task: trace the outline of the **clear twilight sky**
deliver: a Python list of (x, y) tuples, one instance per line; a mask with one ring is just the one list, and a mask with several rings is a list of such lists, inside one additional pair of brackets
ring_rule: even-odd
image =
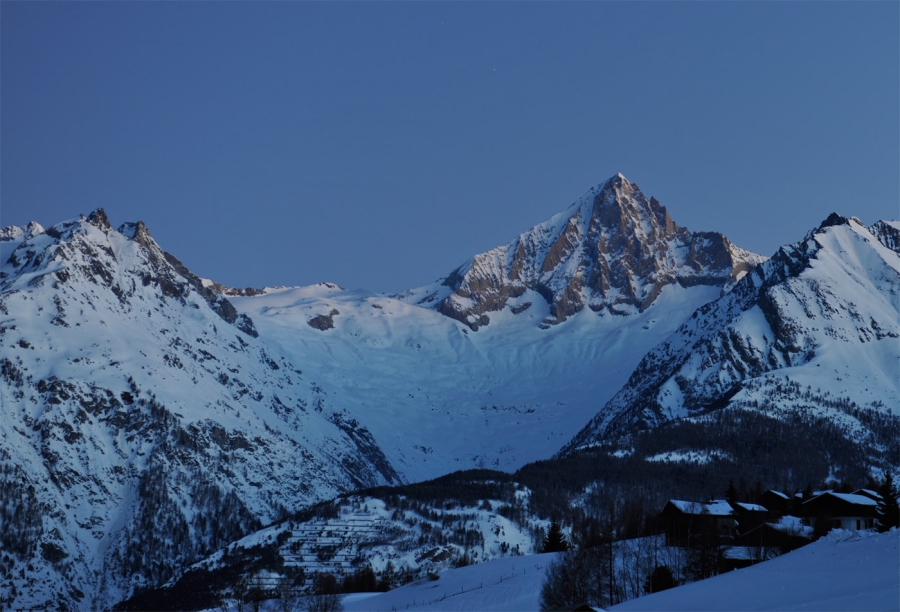
[(482, 251), (498, 246), (567, 207), (591, 187), (620, 172), (667, 206), (675, 222), (694, 230), (719, 230), (740, 246), (769, 256), (782, 244), (799, 240), (833, 211), (870, 222), (900, 214), (900, 2), (578, 3), (501, 3), (1, 2), (0, 12), (0, 226), (21, 225), (33, 219), (46, 226), (104, 207), (113, 225), (143, 219), (158, 242), (199, 275), (233, 286), (304, 285), (327, 280), (349, 288), (394, 292), (431, 282)]

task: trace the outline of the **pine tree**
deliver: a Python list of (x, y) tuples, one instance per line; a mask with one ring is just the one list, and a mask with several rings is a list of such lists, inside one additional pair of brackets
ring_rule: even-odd
[(879, 488), (879, 493), (882, 499), (878, 502), (877, 511), (879, 516), (877, 530), (880, 532), (885, 532), (891, 529), (891, 527), (900, 527), (900, 506), (897, 499), (900, 492), (894, 483), (892, 473), (886, 470), (884, 479)]
[(558, 523), (554, 521), (552, 522), (548, 533), (542, 545), (541, 552), (545, 553), (550, 552), (562, 552), (568, 550), (569, 544)]
[(733, 480), (729, 480), (729, 484), (728, 488), (725, 492), (725, 498), (728, 502), (733, 504), (738, 501), (738, 492), (734, 484)]

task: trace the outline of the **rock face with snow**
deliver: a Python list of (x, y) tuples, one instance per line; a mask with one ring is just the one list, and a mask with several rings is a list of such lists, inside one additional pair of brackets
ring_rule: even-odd
[(159, 584), (183, 566), (303, 504), (356, 487), (399, 482), (399, 477), (363, 427), (337, 410), (324, 410), (317, 384), (263, 346), (249, 317), (238, 313), (229, 301), (210, 290), (173, 257), (162, 251), (141, 222), (113, 230), (101, 209), (91, 215), (43, 229), (36, 224), (0, 232), (3, 263), (0, 285), (0, 530), (2, 537), (3, 606), (102, 609), (139, 587)]
[(870, 232), (885, 246), (895, 252), (900, 253), (900, 221), (884, 221), (879, 221), (869, 228)]
[(654, 198), (647, 199), (637, 186), (619, 174), (588, 192), (566, 211), (530, 229), (508, 244), (478, 255), (433, 286), (416, 290), (403, 297), (421, 304), (429, 304), (444, 314), (467, 324), (475, 330), (490, 321), (490, 313), (503, 309), (511, 300), (532, 289), (550, 304), (550, 316), (543, 321), (544, 325), (560, 323), (587, 306), (596, 312), (605, 309), (614, 314), (641, 312), (657, 299), (664, 287), (675, 284), (683, 286), (710, 285), (722, 287), (730, 285), (763, 259), (732, 244), (724, 235), (714, 232), (691, 232), (673, 221), (665, 208)]
[[(801, 242), (781, 248), (773, 257), (743, 278), (728, 294), (696, 311), (672, 336), (646, 355), (627, 383), (567, 446), (566, 451), (613, 436), (655, 426), (676, 418), (698, 415), (731, 405), (757, 406), (769, 389), (784, 386), (798, 388), (793, 401), (809, 388), (855, 407), (895, 411), (900, 402), (900, 382), (897, 377), (900, 349), (900, 256), (890, 248), (895, 222), (880, 222), (870, 231), (858, 220), (833, 214)], [(795, 407), (826, 412), (827, 406), (799, 402)], [(861, 426), (855, 418), (843, 424), (852, 430)]]

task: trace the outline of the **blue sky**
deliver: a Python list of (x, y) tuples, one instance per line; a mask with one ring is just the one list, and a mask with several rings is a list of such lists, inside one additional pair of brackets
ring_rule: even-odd
[(769, 255), (781, 244), (798, 240), (834, 210), (869, 222), (900, 216), (900, 2), (720, 3), (220, 3), (2, 2), (0, 11), (0, 225), (20, 225), (34, 219), (46, 226), (104, 206), (113, 224), (143, 219), (158, 242), (198, 274), (233, 286), (300, 285), (323, 281), (390, 292), (425, 284), (568, 206), (590, 187), (620, 171), (668, 207), (675, 221), (694, 230), (720, 230), (740, 246)]

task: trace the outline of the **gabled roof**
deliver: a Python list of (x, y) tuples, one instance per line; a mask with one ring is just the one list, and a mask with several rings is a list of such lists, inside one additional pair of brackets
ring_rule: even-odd
[(765, 493), (769, 493), (781, 498), (785, 500), (789, 500), (790, 498), (785, 494), (779, 491), (770, 489)]
[(832, 495), (850, 503), (869, 506), (877, 506), (877, 501), (869, 497), (863, 495), (853, 494), (835, 493), (833, 492), (829, 494)]
[(873, 499), (862, 495), (842, 493), (839, 493), (828, 491), (805, 502), (804, 505), (829, 496), (836, 498), (848, 503), (856, 505), (873, 507), (877, 506), (877, 502)]

